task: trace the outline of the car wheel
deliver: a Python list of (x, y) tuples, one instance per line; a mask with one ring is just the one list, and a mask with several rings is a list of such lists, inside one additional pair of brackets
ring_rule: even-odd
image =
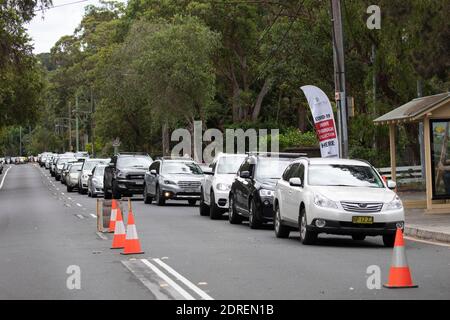
[(165, 200), (158, 185), (156, 188), (155, 197), (155, 202), (156, 202), (158, 206), (162, 206), (165, 205)]
[(209, 214), (209, 206), (204, 202), (204, 198), (203, 191), (202, 189), (201, 194), (199, 208), (199, 212), (201, 216), (208, 216)]
[(198, 201), (194, 199), (190, 199), (189, 198), (188, 203), (190, 206), (195, 206), (197, 202)]
[(86, 189), (80, 188), (80, 194), (84, 195), (85, 193), (86, 195), (87, 191)]
[(144, 199), (144, 203), (146, 204), (150, 204), (152, 203), (152, 199), (148, 194), (147, 190), (147, 186), (145, 183), (143, 195)]
[(211, 189), (210, 200), (210, 219), (215, 220), (217, 220), (221, 218), (222, 216), (222, 211), (217, 206), (215, 202), (215, 199), (213, 191)]
[(104, 192), (104, 199), (112, 199), (112, 193), (110, 193), (105, 187)]
[(306, 212), (304, 208), (303, 207), (300, 211), (299, 223), (300, 239), (301, 243), (305, 245), (313, 244), (316, 241), (317, 237), (317, 233), (312, 231), (307, 230), (307, 219)]
[(112, 187), (112, 194), (114, 199), (121, 199), (121, 194), (119, 190), (118, 189), (117, 183), (115, 182), (113, 182)]
[(391, 234), (393, 235), (383, 235), (383, 242), (384, 246), (389, 247), (393, 247), (395, 242), (395, 234)]
[(286, 238), (289, 236), (290, 232), (290, 228), (282, 224), (280, 210), (279, 206), (277, 205), (275, 210), (274, 217), (274, 226), (275, 234), (277, 238)]
[(352, 235), (352, 239), (356, 241), (361, 241), (365, 240), (366, 236), (364, 235), (358, 234), (354, 234), (356, 235)]
[(262, 222), (260, 217), (257, 211), (257, 208), (254, 200), (253, 198), (250, 202), (249, 213), (249, 227), (252, 229), (258, 229), (262, 226)]
[(73, 187), (72, 187), (68, 185), (67, 186), (67, 192), (72, 192), (73, 191)]
[(229, 222), (232, 224), (241, 224), (243, 220), (242, 216), (239, 215), (236, 210), (235, 205), (234, 198), (232, 194), (230, 194), (229, 201)]

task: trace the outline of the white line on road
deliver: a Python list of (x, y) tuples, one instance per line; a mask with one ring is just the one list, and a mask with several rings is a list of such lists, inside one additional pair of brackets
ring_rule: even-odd
[(93, 214), (90, 214), (92, 218), (93, 217), (95, 220), (97, 217), (97, 216)]
[(81, 219), (84, 219), (84, 216), (80, 214), (76, 214), (77, 217)]
[(405, 239), (412, 241), (424, 243), (428, 244), (441, 246), (450, 247), (450, 244), (435, 242), (421, 239), (415, 238), (408, 236), (404, 236), (404, 240)]
[(82, 205), (80, 203), (76, 203), (77, 206), (82, 207)]
[(97, 236), (103, 240), (107, 240), (109, 239), (100, 232), (96, 232)]
[(0, 184), (0, 189), (2, 189), (4, 182), (8, 172), (11, 168), (11, 166), (9, 166), (7, 170), (5, 172), (3, 176), (2, 180)]
[(195, 300), (195, 298), (182, 288), (170, 278), (155, 266), (146, 259), (141, 259), (142, 262), (147, 266), (161, 278), (168, 284), (171, 286), (186, 299), (189, 300)]
[(152, 259), (157, 263), (163, 268), (176, 277), (176, 278), (182, 282), (189, 288), (196, 293), (202, 298), (205, 300), (212, 300), (214, 299), (201, 289), (199, 288), (180, 274), (168, 265), (159, 259)]

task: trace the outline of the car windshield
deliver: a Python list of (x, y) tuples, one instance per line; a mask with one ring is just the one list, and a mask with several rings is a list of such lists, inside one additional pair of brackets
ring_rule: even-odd
[(78, 165), (72, 165), (70, 168), (70, 173), (74, 173), (80, 170), (81, 170), (81, 166), (83, 165), (80, 164), (76, 164)]
[(102, 163), (102, 161), (100, 160), (96, 161), (87, 161), (85, 162), (83, 167), (83, 171), (92, 171), (97, 164)]
[(240, 166), (244, 160), (245, 159), (245, 155), (241, 156), (229, 156), (221, 157), (218, 162), (217, 167), (217, 174), (236, 174)]
[(142, 156), (126, 156), (124, 157), (119, 157), (117, 161), (117, 167), (124, 168), (147, 168), (149, 167), (151, 163), (151, 159), (150, 157)]
[(310, 165), (308, 173), (308, 181), (311, 186), (337, 186), (360, 187), (364, 187), (383, 188), (384, 184), (371, 167), (360, 165), (338, 165), (329, 164), (325, 165)]
[(271, 157), (265, 158), (261, 157), (258, 162), (258, 165), (256, 171), (256, 177), (260, 179), (279, 179), (282, 175), (284, 171), (289, 164), (293, 160), (288, 158), (269, 158)]
[(196, 163), (192, 162), (167, 162), (163, 164), (162, 173), (165, 174), (194, 174), (199, 175), (203, 174), (203, 172), (199, 166)]
[(96, 167), (94, 174), (96, 176), (103, 176), (104, 174), (105, 167), (103, 166), (99, 166), (101, 167)]

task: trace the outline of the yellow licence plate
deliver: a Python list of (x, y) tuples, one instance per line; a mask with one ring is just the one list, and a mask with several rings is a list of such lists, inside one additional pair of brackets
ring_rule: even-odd
[(352, 219), (352, 223), (359, 224), (373, 224), (373, 217), (369, 216), (353, 216)]

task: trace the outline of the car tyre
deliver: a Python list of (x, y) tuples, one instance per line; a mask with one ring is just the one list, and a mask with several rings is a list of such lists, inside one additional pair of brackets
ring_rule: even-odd
[(202, 189), (201, 194), (199, 208), (199, 212), (201, 216), (208, 216), (210, 211), (209, 206), (204, 202), (204, 198), (203, 191)]
[(105, 187), (104, 192), (104, 199), (112, 199), (112, 193), (110, 193)]
[(112, 187), (112, 195), (114, 199), (121, 199), (121, 194), (119, 190), (118, 189), (117, 183), (115, 182), (113, 182)]
[(317, 239), (317, 233), (309, 230), (307, 230), (307, 218), (305, 208), (302, 207), (300, 211), (299, 221), (300, 241), (303, 245), (309, 245), (314, 243)]
[(261, 228), (262, 224), (262, 221), (257, 211), (256, 204), (253, 198), (252, 199), (250, 202), (249, 215), (249, 227), (252, 229), (257, 229)]
[(189, 198), (188, 203), (190, 206), (195, 206), (197, 202), (198, 201), (194, 199), (190, 199)]
[(222, 211), (217, 206), (215, 202), (215, 199), (213, 191), (211, 189), (210, 200), (210, 204), (209, 209), (210, 207), (210, 219), (215, 220), (217, 220), (221, 218), (222, 216)]
[(67, 192), (72, 192), (73, 191), (73, 187), (72, 187), (68, 185), (67, 186)]
[(145, 185), (144, 188), (143, 196), (144, 198), (144, 203), (147, 204), (151, 204), (152, 202), (152, 197), (148, 195), (147, 189), (147, 185)]
[(275, 234), (277, 238), (288, 238), (290, 233), (290, 229), (289, 227), (282, 224), (281, 217), (280, 209), (279, 205), (277, 205), (275, 210), (274, 217), (274, 226)]
[(156, 202), (158, 206), (164, 206), (165, 204), (165, 198), (164, 198), (160, 189), (159, 185), (156, 186), (155, 198), (155, 202)]
[(384, 246), (389, 247), (393, 247), (395, 242), (395, 234), (390, 234), (392, 235), (383, 235), (383, 242)]
[(229, 201), (229, 220), (230, 224), (241, 224), (243, 220), (243, 217), (238, 214), (236, 210), (233, 194), (230, 194)]

